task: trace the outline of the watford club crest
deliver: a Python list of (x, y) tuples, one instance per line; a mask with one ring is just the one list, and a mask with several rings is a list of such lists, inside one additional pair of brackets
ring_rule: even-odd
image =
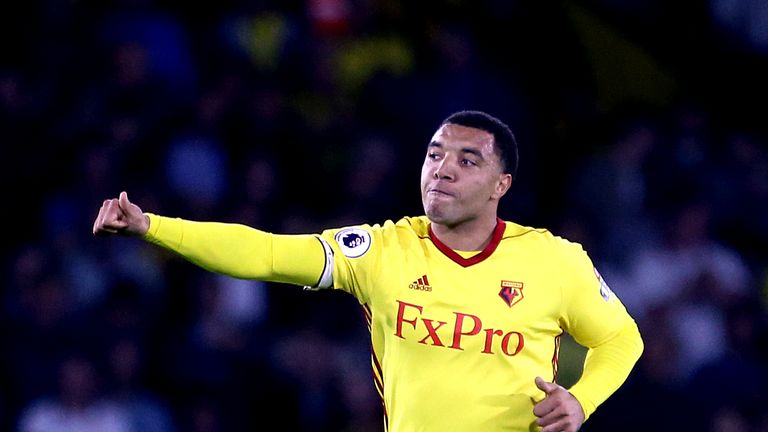
[(502, 280), (501, 283), (501, 290), (499, 293), (500, 296), (505, 302), (509, 307), (511, 307), (520, 302), (523, 298), (523, 282), (518, 282)]

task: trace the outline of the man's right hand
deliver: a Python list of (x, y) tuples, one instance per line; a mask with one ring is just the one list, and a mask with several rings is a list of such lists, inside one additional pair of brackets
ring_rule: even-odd
[(108, 199), (104, 201), (94, 222), (93, 229), (94, 235), (113, 234), (122, 234), (138, 236), (142, 236), (147, 233), (149, 226), (149, 217), (143, 213), (141, 209), (136, 205), (130, 202), (126, 192), (121, 192), (118, 198)]

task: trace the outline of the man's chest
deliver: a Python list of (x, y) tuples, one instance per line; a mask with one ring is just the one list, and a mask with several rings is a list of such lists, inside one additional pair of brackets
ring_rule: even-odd
[(465, 267), (437, 256), (422, 256), (405, 259), (383, 272), (372, 292), (372, 309), (383, 334), (422, 345), (459, 350), (471, 349), (482, 353), (514, 355), (521, 349), (526, 338), (551, 337), (561, 333), (558, 322), (561, 298), (558, 277), (545, 269), (515, 261), (515, 255), (506, 254), (471, 266)]

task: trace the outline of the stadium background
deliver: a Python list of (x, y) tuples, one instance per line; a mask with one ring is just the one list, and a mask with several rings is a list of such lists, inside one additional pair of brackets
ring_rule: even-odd
[[(520, 144), (520, 176), (500, 210), (503, 217), (554, 231), (585, 245), (609, 284), (640, 322), (647, 350), (626, 385), (597, 411), (583, 431), (632, 430), (768, 431), (767, 396), (766, 270), (768, 243), (768, 167), (766, 111), (768, 64), (768, 6), (762, 1), (728, 0), (666, 2), (592, 0), (551, 2), (330, 0), (184, 2), (168, 0), (43, 0), (19, 3), (0, 17), (2, 48), (0, 59), (0, 191), (4, 204), (3, 277), (0, 312), (0, 428), (7, 430), (43, 419), (47, 409), (75, 412), (79, 405), (104, 422), (101, 431), (259, 431), (267, 421), (285, 430), (328, 431), (381, 430), (381, 408), (370, 377), (366, 328), (354, 300), (338, 293), (303, 293), (299, 288), (233, 280), (205, 273), (177, 258), (127, 238), (94, 239), (89, 230), (102, 200), (125, 190), (144, 210), (193, 219), (241, 222), (277, 232), (315, 232), (328, 227), (421, 213), (417, 180), (425, 144), (441, 119), (457, 109), (484, 109), (512, 125)], [(566, 342), (561, 360), (562, 383), (574, 381), (583, 352)], [(133, 423), (123, 425), (114, 407), (130, 413)]]

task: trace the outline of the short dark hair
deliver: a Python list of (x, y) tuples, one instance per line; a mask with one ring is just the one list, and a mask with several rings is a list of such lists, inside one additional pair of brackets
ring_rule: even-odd
[(479, 129), (487, 132), (493, 135), (495, 148), (499, 153), (503, 171), (511, 174), (513, 180), (515, 179), (518, 166), (518, 148), (516, 140), (510, 128), (502, 121), (484, 112), (480, 111), (465, 110), (453, 113), (444, 120), (440, 125), (452, 124)]

